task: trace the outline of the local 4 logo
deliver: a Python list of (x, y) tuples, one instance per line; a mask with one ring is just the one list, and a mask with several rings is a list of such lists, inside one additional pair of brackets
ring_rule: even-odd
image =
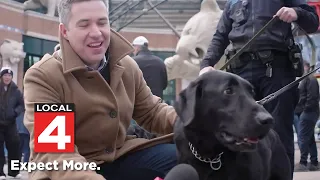
[(45, 103), (36, 103), (34, 109), (34, 151), (38, 153), (69, 152), (74, 152), (74, 144), (75, 110), (75, 105), (70, 103), (53, 104)]

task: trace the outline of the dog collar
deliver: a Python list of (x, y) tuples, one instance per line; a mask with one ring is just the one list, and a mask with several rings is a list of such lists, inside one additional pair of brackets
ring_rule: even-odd
[(219, 154), (213, 159), (208, 158), (204, 158), (199, 154), (198, 153), (195, 149), (193, 145), (189, 142), (189, 146), (192, 153), (198, 160), (205, 163), (209, 163), (211, 168), (211, 169), (216, 171), (220, 169), (222, 165), (221, 158), (221, 157), (223, 153), (222, 151), (220, 154)]

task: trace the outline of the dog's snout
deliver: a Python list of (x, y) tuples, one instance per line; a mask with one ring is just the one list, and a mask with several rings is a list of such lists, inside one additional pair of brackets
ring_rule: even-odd
[(269, 125), (274, 123), (274, 119), (273, 118), (269, 113), (263, 112), (259, 112), (258, 114), (257, 112), (256, 119), (257, 120), (259, 124), (264, 125)]

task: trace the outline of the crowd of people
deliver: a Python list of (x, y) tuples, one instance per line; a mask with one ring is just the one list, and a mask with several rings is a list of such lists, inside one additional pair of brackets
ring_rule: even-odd
[[(170, 135), (177, 116), (173, 107), (168, 105), (162, 101), (163, 91), (167, 86), (167, 73), (163, 60), (153, 55), (149, 49), (149, 42), (144, 36), (139, 36), (130, 44), (119, 34), (111, 29), (108, 19), (108, 2), (101, 0), (61, 0), (58, 5), (59, 19), (59, 48), (51, 55), (47, 55), (24, 73), (23, 94), (12, 80), (13, 72), (9, 69), (1, 70), (0, 103), (0, 127), (1, 149), (8, 149), (8, 176), (20, 178), (20, 172), (10, 169), (10, 160), (23, 158), (26, 163), (31, 159), (36, 162), (71, 159), (76, 162), (93, 161), (99, 164), (101, 170), (80, 172), (60, 171), (31, 172), (32, 179), (84, 179), (129, 179), (151, 180), (157, 177), (164, 177), (177, 163), (176, 148)], [(228, 1), (201, 66), (200, 74), (215, 70), (214, 67), (231, 41), (235, 53), (261, 28), (273, 17), (277, 16), (280, 20), (271, 28), (266, 30), (264, 35), (260, 36), (253, 46), (245, 51), (227, 70), (249, 81), (255, 88), (256, 99), (259, 100), (295, 80), (297, 71), (292, 64), (292, 48), (294, 40), (291, 30), (291, 23), (296, 22), (308, 33), (314, 33), (319, 27), (319, 18), (314, 8), (299, 0), (288, 1), (242, 0)], [(264, 106), (275, 118), (275, 129), (285, 147), (292, 166), (292, 171), (313, 171), (319, 169), (318, 158), (314, 134), (315, 127), (319, 116), (319, 84), (313, 76), (309, 76), (296, 87), (292, 88)], [(35, 153), (30, 139), (34, 138), (34, 102), (63, 103), (74, 103), (77, 108), (76, 131), (77, 144), (74, 153), (59, 154), (47, 153)], [(134, 138), (128, 131), (133, 122), (144, 128), (145, 132), (157, 134), (143, 140)], [(296, 129), (301, 154), (300, 163), (294, 165), (294, 142), (293, 123)], [(0, 151), (0, 179), (6, 178), (3, 168), (5, 161), (4, 151)], [(305, 73), (309, 71), (310, 64), (304, 61)], [(92, 108), (88, 110), (88, 104), (93, 104)], [(310, 153), (310, 165), (307, 161)], [(134, 58), (129, 57), (133, 52)]]

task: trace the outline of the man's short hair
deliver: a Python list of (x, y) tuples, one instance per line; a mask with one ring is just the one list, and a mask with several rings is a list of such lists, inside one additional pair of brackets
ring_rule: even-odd
[[(89, 1), (98, 1), (98, 0), (60, 0), (60, 1), (58, 5), (58, 9), (59, 19), (60, 23), (62, 23), (67, 26), (70, 16), (71, 8), (74, 3), (84, 2)], [(108, 11), (109, 9), (109, 5), (108, 0), (99, 0), (100, 1), (102, 1), (105, 5)]]

